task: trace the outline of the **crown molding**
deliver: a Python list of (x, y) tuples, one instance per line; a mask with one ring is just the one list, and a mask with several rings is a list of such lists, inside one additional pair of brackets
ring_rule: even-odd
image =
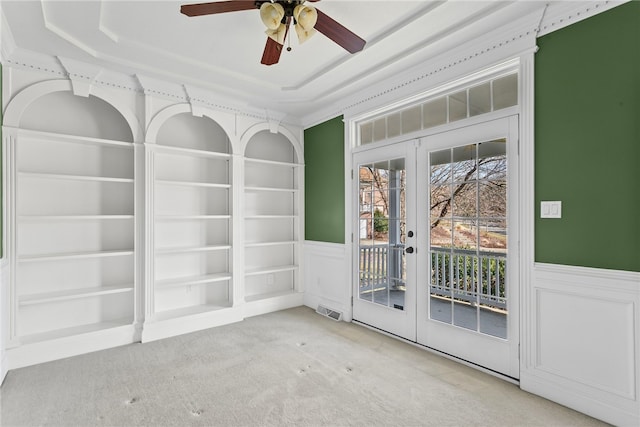
[(304, 128), (320, 123), (322, 119), (344, 115), (346, 119), (402, 101), (482, 70), (505, 62), (535, 48), (535, 36), (544, 9), (540, 8), (523, 17), (482, 36), (471, 40), (453, 49), (443, 50), (433, 57), (426, 59), (403, 72), (383, 80), (374, 86), (358, 92), (342, 101), (340, 105), (334, 104), (332, 109), (327, 108), (305, 117), (303, 123)]
[[(55, 57), (17, 48), (13, 48), (10, 55), (3, 57), (3, 65), (7, 67), (26, 70), (36, 72), (56, 78), (64, 77), (69, 79), (72, 83), (74, 94), (82, 96), (88, 96), (92, 86), (98, 85), (117, 90), (122, 90), (161, 98), (175, 102), (189, 102), (196, 110), (205, 108), (248, 117), (254, 119), (266, 121), (277, 119), (278, 124), (283, 123), (294, 126), (300, 126), (300, 122), (297, 118), (273, 109), (267, 110), (258, 106), (253, 106), (235, 101), (229, 97), (195, 85), (167, 81), (139, 73), (130, 75), (116, 71), (94, 64), (62, 57)], [(4, 37), (2, 41), (4, 49), (5, 41)]]
[(622, 4), (626, 3), (631, 0), (613, 1), (608, 0), (604, 1), (574, 1), (550, 2), (539, 26), (538, 37), (545, 35), (606, 11)]
[(536, 48), (536, 38), (540, 36), (567, 26), (615, 7), (628, 1), (579, 1), (577, 2), (560, 2), (540, 3), (540, 7), (531, 13), (480, 37), (470, 40), (454, 49), (444, 50), (401, 73), (381, 80), (377, 84), (356, 92), (313, 113), (302, 117), (301, 126), (307, 128), (342, 115), (348, 117), (375, 110), (460, 78), (464, 76), (506, 61)]

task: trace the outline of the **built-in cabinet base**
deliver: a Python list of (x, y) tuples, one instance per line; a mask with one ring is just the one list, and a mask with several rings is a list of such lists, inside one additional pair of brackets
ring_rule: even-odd
[(6, 349), (5, 358), (7, 371), (23, 367), (92, 352), (129, 344), (138, 340), (139, 333), (134, 325), (128, 325), (82, 333), (45, 341), (21, 344), (15, 347)]
[(243, 320), (242, 312), (237, 307), (231, 308), (220, 308), (216, 310), (207, 306), (207, 309), (203, 308), (202, 312), (165, 319), (150, 320), (145, 322), (142, 333), (141, 342), (148, 342), (188, 333), (202, 330), (227, 324), (238, 322)]

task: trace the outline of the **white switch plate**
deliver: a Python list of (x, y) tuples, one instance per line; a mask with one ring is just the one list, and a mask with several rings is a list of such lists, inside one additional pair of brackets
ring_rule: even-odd
[(541, 201), (541, 208), (540, 210), (541, 214), (541, 218), (561, 218), (562, 210), (562, 201)]

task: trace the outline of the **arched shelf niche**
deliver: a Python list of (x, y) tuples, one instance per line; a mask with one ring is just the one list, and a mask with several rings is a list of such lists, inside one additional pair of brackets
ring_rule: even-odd
[(128, 123), (119, 111), (110, 104), (96, 96), (81, 97), (67, 91), (59, 91), (46, 94), (37, 99), (26, 108), (20, 119), (18, 128), (30, 130), (116, 141), (133, 142), (133, 135)]
[(118, 141), (131, 142), (142, 140), (142, 129), (134, 112), (120, 102), (109, 90), (99, 87), (93, 87), (90, 95), (86, 97), (73, 95), (71, 82), (67, 80), (51, 80), (34, 84), (17, 93), (9, 103), (4, 114), (3, 123), (5, 127), (19, 128), (44, 132)]
[(74, 96), (69, 81), (50, 81), (33, 85), (18, 93), (8, 106), (4, 125), (11, 127), (8, 136), (10, 233), (9, 251), (11, 260), (12, 318), (10, 340), (23, 344), (31, 344), (91, 332), (111, 330), (120, 335), (123, 328), (132, 328), (135, 318), (135, 242), (134, 139), (141, 137), (136, 119), (129, 113), (126, 117), (110, 103), (98, 96)]
[(302, 236), (301, 211), (303, 180), (300, 151), (292, 136), (281, 133), (273, 133), (266, 129), (259, 129), (244, 141), (244, 199), (245, 231), (245, 272), (244, 293), (246, 302), (250, 302), (279, 297), (301, 291), (299, 284), (300, 244)]
[(232, 203), (231, 144), (225, 130), (209, 116), (193, 116), (186, 104), (163, 110), (149, 127), (148, 140), (155, 142), (153, 150), (154, 154), (153, 206), (154, 218), (153, 317), (157, 320), (168, 320), (212, 311), (231, 306), (233, 293), (232, 266)]

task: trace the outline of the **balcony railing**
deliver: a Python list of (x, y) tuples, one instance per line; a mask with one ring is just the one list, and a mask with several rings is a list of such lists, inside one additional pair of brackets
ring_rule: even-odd
[[(502, 309), (506, 309), (506, 253), (434, 247), (430, 250), (431, 266), (430, 293), (439, 297)], [(361, 293), (364, 289), (397, 288), (404, 285), (405, 270), (404, 244), (389, 245), (360, 245), (360, 263), (359, 284)], [(389, 255), (389, 248), (393, 251)]]

